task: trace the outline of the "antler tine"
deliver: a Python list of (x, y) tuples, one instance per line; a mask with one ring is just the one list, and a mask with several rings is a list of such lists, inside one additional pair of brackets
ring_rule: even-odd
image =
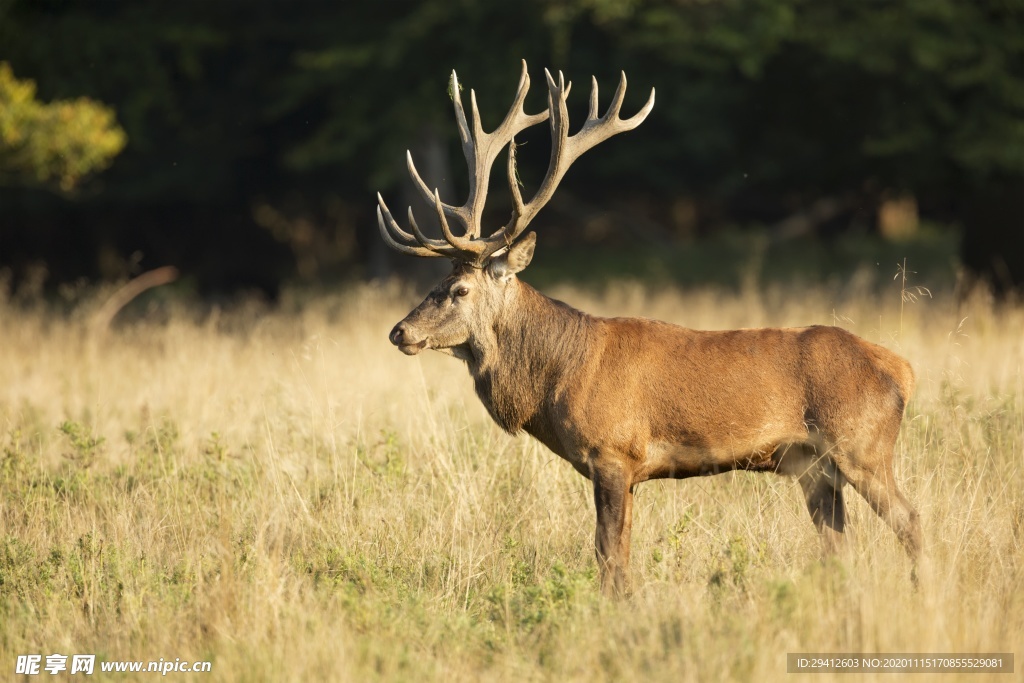
[(411, 154), (411, 150), (407, 150), (407, 170), (416, 187), (424, 197), (430, 197), (431, 193), (428, 187), (419, 174), (416, 168)]
[(647, 101), (638, 113), (623, 122), (624, 126), (626, 126), (625, 130), (631, 130), (639, 126), (651, 112), (655, 103), (655, 89), (652, 87), (651, 93)]
[[(443, 241), (430, 239), (423, 235), (416, 222), (410, 206), (408, 210), (408, 217), (413, 231), (413, 235), (408, 234), (402, 229), (394, 218), (379, 192), (377, 210), (378, 226), (385, 241), (388, 245), (404, 253), (421, 256), (433, 256), (457, 257), (461, 254), (449, 244)], [(416, 246), (417, 241), (422, 246)]]
[(472, 136), (466, 119), (463, 105), (461, 99), (461, 93), (456, 72), (453, 68), (450, 81), (453, 103), (460, 135), (460, 139), (463, 145), (469, 144), (472, 140)]
[(425, 236), (421, 231), (415, 219), (411, 205), (408, 209), (408, 219), (416, 240), (422, 245), (430, 250), (446, 256), (457, 256), (457, 251), (453, 249), (452, 245), (442, 240), (431, 239)]
[(612, 118), (617, 118), (623, 101), (627, 83), (625, 72), (621, 70), (620, 75), (620, 79), (612, 98), (610, 105), (603, 118), (607, 119)]
[(596, 108), (596, 96), (592, 93), (592, 108), (591, 115), (577, 134), (572, 137), (572, 161), (594, 146), (616, 134), (634, 129), (642, 123), (653, 108), (655, 99), (655, 89), (652, 88), (650, 97), (638, 113), (627, 119), (621, 119), (619, 115), (624, 97), (627, 83), (625, 73), (621, 71), (620, 80), (609, 106), (604, 115), (599, 118), (595, 118)]
[[(522, 108), (531, 83), (525, 60), (522, 60), (522, 71), (516, 95), (512, 104), (501, 123), (490, 135), (497, 139), (501, 143), (498, 147), (498, 151), (511, 141), (513, 137), (524, 129), (542, 122), (548, 118), (549, 114), (548, 110), (532, 115), (526, 114)], [(498, 155), (496, 150), (494, 156)]]
[(549, 89), (549, 107), (551, 111), (550, 125), (552, 140), (551, 152), (548, 171), (533, 199), (528, 203), (527, 208), (531, 207), (538, 199), (542, 199), (537, 208), (547, 202), (568, 166), (562, 162), (570, 139), (568, 134), (569, 128), (569, 122), (567, 106), (567, 99), (568, 91), (561, 71), (559, 71), (559, 80), (557, 86), (549, 73), (546, 71)]
[(377, 209), (377, 217), (379, 230), (382, 237), (386, 244), (393, 249), (402, 253), (416, 256), (429, 257), (436, 257), (444, 255), (437, 253), (427, 248), (411, 246), (397, 242), (390, 233), (390, 229), (394, 229), (398, 230), (397, 225), (390, 213), (385, 211), (387, 215), (386, 220), (380, 205)]
[[(508, 183), (513, 205), (512, 210), (513, 220), (521, 214), (524, 208), (524, 204), (517, 177), (516, 162), (516, 154), (517, 146), (514, 139), (510, 141), (508, 149), (507, 172)], [(498, 230), (498, 234), (505, 230), (503, 228)]]
[(460, 237), (453, 234), (448, 223), (445, 211), (445, 206), (440, 200), (438, 191), (435, 189), (433, 196), (439, 222), (443, 233), (448, 243), (455, 249), (465, 254), (470, 255), (474, 261), (480, 250), (470, 237)]
[(599, 104), (598, 93), (599, 88), (596, 76), (592, 76), (592, 85), (587, 120), (596, 119), (598, 116), (598, 108)]
[(471, 110), (473, 122), (473, 136), (474, 140), (479, 140), (484, 136), (484, 132), (482, 128), (481, 119), (478, 108), (474, 89), (470, 89), (470, 94)]
[(613, 96), (613, 100), (605, 114), (601, 120), (614, 119), (617, 124), (615, 132), (620, 132), (630, 130), (640, 125), (646, 118), (654, 106), (655, 92), (654, 87), (648, 100), (638, 113), (628, 119), (622, 120), (619, 115), (627, 84), (627, 79), (624, 70), (620, 75), (620, 81)]
[[(525, 59), (522, 62), (522, 69), (516, 95), (510, 108), (497, 130), (503, 130), (508, 126), (517, 112), (521, 111), (530, 86), (530, 79)], [(543, 117), (538, 120), (544, 120), (546, 112), (534, 116), (539, 117)]]
[(414, 236), (407, 233), (400, 227), (393, 217), (381, 194), (378, 192), (377, 196), (379, 205), (378, 210), (382, 210), (387, 220), (387, 225), (397, 238), (406, 243), (411, 244), (415, 242)]
[[(416, 188), (425, 201), (431, 204), (434, 204), (434, 193), (425, 182), (419, 174), (416, 168), (410, 151), (407, 150), (407, 169)], [(448, 216), (452, 217), (465, 227), (466, 223), (460, 208), (446, 203), (442, 203), (445, 212)]]

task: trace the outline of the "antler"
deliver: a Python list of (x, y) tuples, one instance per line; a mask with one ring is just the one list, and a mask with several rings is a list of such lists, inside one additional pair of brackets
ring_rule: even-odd
[[(626, 88), (626, 75), (622, 73), (610, 106), (603, 116), (598, 117), (598, 84), (593, 77), (588, 116), (581, 129), (570, 137), (566, 100), (572, 87), (559, 71), (557, 84), (549, 72), (545, 70), (548, 89), (548, 110), (530, 116), (523, 111), (523, 104), (530, 82), (525, 59), (518, 89), (512, 106), (499, 126), (490, 134), (482, 130), (475, 95), (471, 89), (472, 131), (465, 117), (456, 74), (452, 72), (452, 93), (461, 142), (467, 163), (471, 169), (469, 196), (465, 204), (458, 207), (441, 202), (437, 190), (431, 192), (416, 170), (411, 155), (407, 152), (407, 165), (415, 185), (426, 200), (434, 204), (444, 237), (444, 241), (425, 237), (419, 229), (409, 208), (411, 235), (400, 228), (378, 192), (378, 225), (385, 242), (400, 252), (420, 256), (442, 256), (458, 259), (480, 267), (497, 251), (509, 245), (519, 237), (539, 210), (549, 201), (570, 165), (586, 151), (614, 135), (638, 127), (654, 106), (654, 88), (645, 106), (633, 117), (623, 120), (619, 115)], [(550, 119), (552, 146), (548, 168), (539, 188), (529, 202), (524, 202), (516, 180), (514, 135), (546, 119)], [(513, 204), (512, 216), (506, 224), (486, 238), (480, 238), (482, 212), (485, 204), (490, 170), (500, 150), (508, 145), (510, 149), (508, 156), (508, 181)], [(459, 223), (463, 234), (455, 235), (448, 221)]]

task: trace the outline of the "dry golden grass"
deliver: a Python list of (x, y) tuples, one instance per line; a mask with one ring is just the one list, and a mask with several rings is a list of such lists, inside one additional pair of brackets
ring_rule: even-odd
[[(900, 307), (900, 292), (773, 290), (673, 292), (621, 284), (598, 296), (568, 289), (550, 292), (596, 314), (639, 314), (703, 328), (838, 323), (911, 358), (919, 379), (898, 446), (898, 478), (922, 516), (926, 544), (922, 586), (913, 592), (907, 562), (893, 535), (848, 488), (852, 530), (849, 554), (822, 565), (815, 533), (792, 480), (744, 473), (641, 485), (635, 507), (632, 598), (608, 602), (596, 590), (590, 484), (535, 441), (504, 436), (488, 419), (460, 362), (432, 353), (409, 359), (393, 351), (385, 335), (416, 298), (406, 291), (366, 287), (273, 312), (240, 310), (198, 321), (185, 309), (158, 323), (135, 322), (99, 336), (78, 321), (0, 304), (0, 669), (13, 673), (16, 654), (95, 653), (108, 660), (213, 660), (213, 673), (178, 676), (229, 681), (278, 680), (785, 680), (787, 652), (1020, 652), (1024, 637), (1024, 308), (995, 306), (979, 295), (959, 305), (945, 295)], [(986, 677), (947, 675), (943, 681)]]

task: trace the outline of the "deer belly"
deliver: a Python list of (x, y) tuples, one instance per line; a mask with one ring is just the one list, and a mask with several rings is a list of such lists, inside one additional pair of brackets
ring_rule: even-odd
[(791, 445), (806, 442), (807, 434), (794, 434), (781, 432), (773, 434), (765, 434), (756, 439), (730, 440), (727, 436), (719, 442), (713, 443), (704, 441), (688, 440), (677, 442), (654, 440), (648, 443), (637, 481), (661, 478), (682, 478), (711, 475), (734, 470), (773, 471), (779, 469), (780, 457)]

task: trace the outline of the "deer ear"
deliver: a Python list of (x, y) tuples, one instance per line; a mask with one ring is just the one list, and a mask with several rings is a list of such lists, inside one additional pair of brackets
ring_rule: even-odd
[(513, 244), (506, 253), (492, 260), (487, 267), (489, 273), (498, 280), (506, 280), (525, 269), (532, 260), (536, 243), (536, 233), (532, 231)]

